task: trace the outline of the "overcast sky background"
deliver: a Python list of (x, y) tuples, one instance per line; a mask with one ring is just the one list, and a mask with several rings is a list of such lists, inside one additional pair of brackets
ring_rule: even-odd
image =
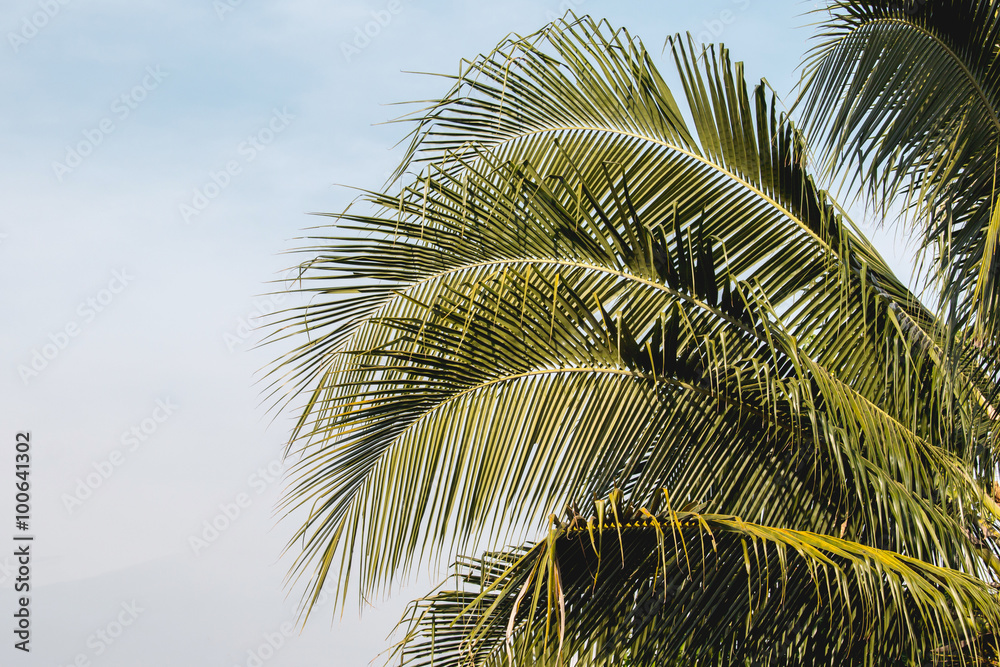
[[(441, 95), (448, 82), (403, 71), (455, 73), (460, 59), (486, 52), (509, 33), (530, 34), (569, 7), (626, 27), (658, 54), (667, 35), (682, 31), (727, 43), (752, 80), (763, 76), (790, 102), (813, 4), (784, 0), (663, 0), (656, 2), (517, 0), (474, 2), (401, 0), (392, 14), (388, 0), (291, 0), (275, 4), (246, 0), (6, 0), (0, 10), (0, 142), (4, 150), (0, 168), (0, 343), (5, 356), (0, 378), (0, 561), (0, 665), (98, 665), (102, 667), (366, 665), (388, 646), (385, 639), (409, 599), (426, 591), (437, 575), (422, 569), (416, 584), (367, 610), (359, 621), (357, 606), (334, 619), (330, 604), (313, 617), (300, 637), (280, 638), (282, 625), (293, 620), (298, 592), (282, 586), (291, 559), (280, 554), (295, 525), (273, 516), (282, 485), (275, 477), (292, 414), (270, 416), (261, 404), (259, 370), (286, 348), (251, 349), (261, 336), (246, 329), (259, 311), (290, 304), (263, 295), (296, 259), (286, 254), (304, 228), (322, 222), (308, 211), (341, 211), (356, 194), (338, 184), (377, 189), (401, 159), (402, 125), (377, 125), (402, 111), (387, 104)], [(29, 656), (13, 649), (14, 438), (21, 429), (32, 433), (33, 635)], [(879, 244), (905, 276), (908, 262), (892, 249), (891, 234), (881, 233)], [(131, 623), (107, 644), (97, 632), (116, 633), (119, 620)], [(218, 518), (238, 501), (244, 505), (233, 520)], [(207, 540), (206, 522), (230, 526)], [(354, 42), (367, 25), (372, 37)], [(266, 636), (281, 648), (267, 650)]]

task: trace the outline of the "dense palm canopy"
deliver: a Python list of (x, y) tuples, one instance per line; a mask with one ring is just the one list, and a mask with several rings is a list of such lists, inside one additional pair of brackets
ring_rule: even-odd
[[(301, 341), (274, 372), (304, 402), (291, 444), (298, 457), (285, 507), (309, 512), (293, 543), (298, 555), (292, 574), (313, 601), (325, 585), (369, 599), (418, 561), (464, 551), (449, 585), (414, 603), (394, 655), (404, 665), (527, 664), (912, 664), (992, 660), (1000, 617), (996, 594), (999, 509), (992, 496), (996, 465), (995, 382), (980, 348), (908, 290), (810, 173), (806, 143), (763, 84), (751, 89), (726, 50), (672, 37), (666, 46), (684, 94), (676, 98), (640, 41), (603, 23), (571, 17), (465, 64), (445, 96), (415, 113), (412, 147), (387, 190), (365, 193), (369, 208), (340, 214), (312, 237), (300, 277), (311, 304), (287, 312), (278, 335)], [(813, 118), (837, 113), (822, 104), (843, 94), (829, 91), (811, 106)], [(861, 160), (864, 177), (888, 167)], [(823, 44), (809, 66), (825, 71)], [(858, 136), (841, 123), (832, 136)]]
[(823, 143), (827, 163), (869, 190), (871, 205), (883, 208), (899, 192), (920, 232), (920, 241), (934, 270), (927, 277), (937, 279), (948, 315), (981, 345), (1000, 348), (1000, 217), (997, 176), (1000, 133), (1000, 18), (996, 1), (945, 0), (859, 1), (832, 1), (828, 18), (821, 26), (818, 39), (805, 64), (808, 87), (803, 116)]

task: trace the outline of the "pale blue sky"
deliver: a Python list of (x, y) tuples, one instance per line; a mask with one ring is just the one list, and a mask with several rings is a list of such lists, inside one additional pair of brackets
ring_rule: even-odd
[[(400, 159), (401, 126), (378, 124), (399, 114), (389, 103), (438, 96), (448, 82), (403, 71), (457, 72), (458, 61), (489, 50), (508, 33), (531, 33), (568, 6), (626, 27), (658, 53), (667, 35), (684, 30), (724, 40), (752, 77), (764, 76), (788, 99), (809, 31), (802, 13), (813, 6), (787, 0), (731, 0), (638, 2), (497, 0), (490, 2), (351, 0), (268, 3), (243, 0), (7, 0), (0, 12), (0, 145), (0, 258), (3, 365), (0, 369), (0, 438), (11, 444), (18, 429), (33, 434), (34, 631), (31, 655), (14, 652), (5, 625), (0, 665), (63, 666), (81, 658), (101, 667), (247, 666), (254, 652), (294, 614), (281, 583), (291, 561), (280, 553), (294, 525), (271, 516), (282, 483), (272, 480), (291, 415), (271, 419), (261, 407), (256, 375), (280, 350), (250, 350), (259, 337), (245, 328), (258, 311), (289, 304), (260, 296), (294, 259), (284, 254), (304, 228), (321, 222), (306, 212), (342, 210), (355, 194), (335, 183), (377, 189)], [(365, 665), (387, 646), (385, 639), (408, 598), (423, 592), (432, 576), (424, 569), (419, 584), (359, 615), (355, 607), (333, 623), (328, 607), (263, 662), (266, 666)], [(12, 521), (12, 446), (0, 450), (0, 514)], [(196, 551), (189, 539), (234, 505), (241, 513), (215, 540)], [(15, 605), (8, 565), (0, 555), (0, 615), (9, 619)], [(381, 16), (384, 24), (363, 48), (347, 49), (363, 26)], [(97, 635), (131, 613), (135, 618), (110, 645)]]

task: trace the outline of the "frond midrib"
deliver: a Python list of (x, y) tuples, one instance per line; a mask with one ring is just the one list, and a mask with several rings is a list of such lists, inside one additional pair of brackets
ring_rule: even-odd
[(516, 135), (502, 139), (491, 144), (499, 148), (503, 146), (528, 137), (553, 133), (577, 131), (615, 134), (659, 145), (683, 155), (706, 166), (727, 177), (734, 182), (742, 186), (768, 203), (812, 237), (819, 244), (833, 254), (839, 256), (837, 252), (794, 214), (784, 206), (752, 183), (735, 172), (704, 157), (682, 146), (657, 138), (613, 128), (583, 125), (559, 125), (517, 133)]
[(835, 41), (839, 43), (848, 38), (850, 34), (858, 32), (865, 27), (880, 24), (896, 24), (921, 33), (945, 52), (960, 68), (974, 88), (983, 105), (988, 111), (996, 134), (1000, 134), (1000, 121), (994, 104), (980, 84), (973, 72), (952, 48), (942, 39), (932, 31), (916, 24), (892, 17), (881, 17), (869, 20), (860, 24), (849, 33)]

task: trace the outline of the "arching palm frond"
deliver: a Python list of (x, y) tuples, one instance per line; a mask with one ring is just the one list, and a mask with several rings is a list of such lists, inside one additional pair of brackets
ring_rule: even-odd
[(1000, 41), (1000, 16), (995, 2), (983, 0), (906, 0), (895, 2), (864, 0), (837, 0), (828, 4), (830, 17), (820, 25), (817, 42), (804, 63), (804, 113), (809, 131), (823, 141), (832, 168), (856, 167), (854, 182), (865, 187), (876, 206), (885, 208), (896, 193), (902, 193), (920, 230), (922, 246), (936, 262), (942, 303), (959, 327), (974, 326), (976, 344), (996, 350), (1000, 336), (1000, 193), (997, 180), (1000, 139), (1000, 71), (997, 46)]
[(546, 539), (536, 544), (458, 561), (455, 573), (461, 588), (440, 590), (412, 604), (404, 623), (409, 631), (392, 653), (404, 667), (464, 665), (555, 664), (590, 666), (619, 665), (847, 665), (979, 664), (999, 655), (994, 631), (1000, 619), (995, 590), (977, 579), (912, 558), (822, 534), (763, 526), (733, 517), (666, 508), (657, 513), (622, 506), (613, 496), (592, 507), (589, 518), (571, 514), (564, 525), (554, 520)]
[[(971, 360), (956, 374), (946, 361), (946, 329), (905, 287), (806, 172), (804, 142), (762, 85), (751, 91), (725, 49), (700, 51), (676, 38), (670, 44), (686, 103), (683, 111), (639, 41), (587, 19), (553, 24), (533, 36), (508, 41), (463, 69), (450, 93), (420, 113), (398, 191), (367, 193), (372, 212), (335, 214), (336, 228), (313, 236), (301, 279), (311, 305), (289, 311), (277, 336), (307, 337), (275, 370), (305, 403), (292, 442), (298, 460), (284, 508), (309, 512), (293, 544), (299, 552), (291, 577), (306, 577), (313, 601), (332, 574), (344, 596), (353, 575), (363, 597), (378, 592), (416, 560), (463, 547), (508, 543), (544, 525), (542, 517), (563, 506), (582, 507), (618, 488), (634, 506), (651, 505), (666, 485), (677, 503), (706, 502), (710, 514), (739, 517), (765, 531), (795, 531), (823, 536), (858, 562), (886, 551), (958, 571), (955, 581), (979, 591), (994, 570), (992, 521), (999, 511), (986, 492), (994, 467), (989, 401)], [(927, 646), (958, 636), (941, 611), (957, 597), (910, 598), (900, 592), (891, 603), (929, 616)]]

